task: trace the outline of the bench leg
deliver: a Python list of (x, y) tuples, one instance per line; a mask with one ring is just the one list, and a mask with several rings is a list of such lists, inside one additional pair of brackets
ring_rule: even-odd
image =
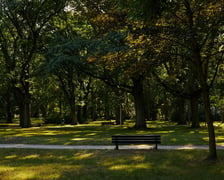
[(117, 142), (116, 145), (115, 150), (119, 150)]
[(158, 146), (156, 142), (155, 149), (158, 150)]

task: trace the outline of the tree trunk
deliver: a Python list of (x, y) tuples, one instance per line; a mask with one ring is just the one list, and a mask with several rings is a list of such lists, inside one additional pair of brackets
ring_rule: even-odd
[(186, 122), (186, 118), (185, 103), (185, 99), (184, 98), (180, 98), (179, 103), (179, 109), (178, 107), (179, 111), (179, 119), (178, 124), (181, 125), (186, 125), (187, 121)]
[(144, 103), (143, 86), (143, 78), (141, 77), (137, 77), (139, 78), (133, 78), (133, 94), (132, 92), (134, 99), (135, 109), (136, 117), (136, 121), (135, 128), (137, 129), (146, 128), (145, 111)]
[(193, 128), (198, 128), (200, 127), (199, 116), (198, 100), (199, 98), (198, 96), (194, 96), (190, 99), (191, 107), (191, 123), (192, 121), (191, 126)]
[(110, 107), (107, 101), (107, 99), (104, 104), (104, 118), (105, 120), (109, 120), (110, 118)]
[(78, 123), (82, 124), (85, 123), (86, 119), (87, 121), (86, 112), (86, 105), (82, 106), (78, 105), (77, 108), (77, 119)]
[(144, 97), (145, 113), (145, 119), (148, 120), (156, 120), (157, 118), (157, 109), (155, 105), (156, 104), (153, 96), (152, 95), (151, 91), (149, 86), (145, 87), (143, 91)]
[(28, 94), (24, 94), (24, 99), (22, 104), (20, 108), (21, 108), (20, 113), (21, 111), (20, 118), (20, 124), (22, 128), (26, 128), (31, 127), (30, 111), (30, 103), (29, 96)]
[(82, 108), (82, 114), (83, 122), (86, 122), (88, 118), (88, 113), (87, 104), (85, 104)]
[(29, 90), (30, 86), (28, 80), (27, 73), (24, 77), (24, 79), (20, 78), (22, 79), (21, 82), (22, 86), (23, 84), (23, 88), (24, 94), (23, 92), (23, 97), (21, 105), (22, 110), (21, 108), (22, 117), (21, 115), (20, 119), (21, 123), (20, 123), (22, 128), (26, 128), (31, 127), (30, 109), (30, 95)]
[(72, 104), (70, 104), (71, 111), (70, 109), (71, 117), (72, 120), (71, 124), (76, 125), (78, 124), (77, 115), (75, 105), (73, 102)]
[(9, 96), (12, 94), (8, 92), (6, 95), (6, 122), (8, 123), (12, 123), (13, 121), (12, 105), (11, 101), (11, 97)]
[(216, 142), (214, 126), (213, 125), (212, 115), (211, 111), (210, 102), (209, 87), (207, 81), (207, 69), (208, 67), (201, 62), (201, 57), (199, 47), (197, 44), (194, 44), (194, 48), (193, 55), (194, 61), (196, 64), (198, 71), (198, 76), (202, 90), (202, 96), (205, 112), (205, 118), (208, 126), (209, 142), (209, 154), (207, 158), (209, 160), (216, 160), (217, 158)]
[(92, 120), (95, 121), (96, 121), (98, 117), (97, 116), (97, 107), (96, 98), (96, 94), (93, 90), (92, 88), (90, 92), (91, 97), (90, 108), (90, 115)]
[(209, 92), (209, 88), (207, 87), (203, 87), (202, 96), (203, 96), (203, 100), (205, 111), (205, 118), (208, 126), (209, 140), (209, 154), (207, 158), (207, 159), (212, 160), (216, 160), (217, 158), (216, 143), (215, 132), (213, 123), (211, 110), (210, 103)]
[(209, 88), (207, 80), (208, 78), (208, 63), (209, 59), (204, 59), (204, 61), (202, 61), (201, 50), (202, 48), (198, 40), (199, 37), (194, 24), (195, 24), (194, 12), (191, 8), (190, 2), (186, 1), (185, 5), (186, 11), (186, 15), (188, 19), (189, 28), (190, 32), (190, 36), (189, 47), (191, 47), (192, 59), (193, 65), (196, 69), (196, 78), (197, 76), (202, 90), (202, 97), (205, 109), (205, 118), (208, 126), (209, 142), (209, 154), (207, 159), (212, 160), (216, 160), (217, 158), (216, 143), (215, 136), (215, 132), (211, 115), (210, 99), (209, 94)]
[(124, 122), (125, 117), (124, 116), (125, 113), (124, 112), (121, 104), (117, 104), (116, 108), (115, 109), (116, 113), (115, 111), (115, 116), (116, 124), (119, 125), (123, 124)]
[(175, 108), (172, 114), (171, 120), (177, 122), (179, 126), (180, 125), (184, 125), (186, 124), (185, 109), (185, 102), (184, 98), (180, 97), (179, 97), (175, 99), (174, 102), (174, 108)]

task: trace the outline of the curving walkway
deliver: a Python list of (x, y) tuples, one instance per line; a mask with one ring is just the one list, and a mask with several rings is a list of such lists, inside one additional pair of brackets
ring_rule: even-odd
[[(0, 148), (2, 149), (7, 148), (28, 149), (67, 149), (88, 150), (112, 150), (116, 147), (113, 145), (40, 145), (34, 144), (36, 145), (28, 144), (0, 144)], [(161, 150), (187, 150), (194, 149), (207, 150), (209, 149), (208, 145), (158, 145), (158, 149)], [(119, 149), (151, 149), (155, 146), (145, 145), (119, 145)], [(224, 146), (217, 146), (217, 149), (222, 150), (224, 150)]]

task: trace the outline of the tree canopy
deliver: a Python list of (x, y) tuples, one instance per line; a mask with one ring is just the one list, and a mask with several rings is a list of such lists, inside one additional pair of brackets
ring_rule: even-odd
[(224, 96), (223, 92), (224, 86), (224, 61), (223, 57), (224, 51), (224, 1), (214, 0), (95, 0), (68, 1), (38, 0), (33, 1), (27, 0), (3, 0), (0, 6), (0, 63), (1, 67), (0, 78), (0, 116), (10, 123), (15, 115), (19, 115), (21, 127), (27, 128), (32, 125), (31, 117), (43, 117), (46, 123), (58, 123), (62, 122), (76, 124), (98, 119), (115, 119), (118, 124), (130, 118), (135, 120), (135, 129), (147, 128), (147, 120), (166, 120), (175, 121), (179, 124), (186, 124), (190, 122), (192, 128), (200, 128), (200, 121), (206, 121), (209, 135), (209, 159), (217, 159), (215, 134), (213, 124), (214, 120), (224, 120)]

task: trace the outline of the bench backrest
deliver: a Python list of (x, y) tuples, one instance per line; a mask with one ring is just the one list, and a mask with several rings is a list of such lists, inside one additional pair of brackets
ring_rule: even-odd
[(161, 143), (161, 139), (160, 135), (113, 135), (112, 138), (112, 143), (117, 144), (159, 144)]

